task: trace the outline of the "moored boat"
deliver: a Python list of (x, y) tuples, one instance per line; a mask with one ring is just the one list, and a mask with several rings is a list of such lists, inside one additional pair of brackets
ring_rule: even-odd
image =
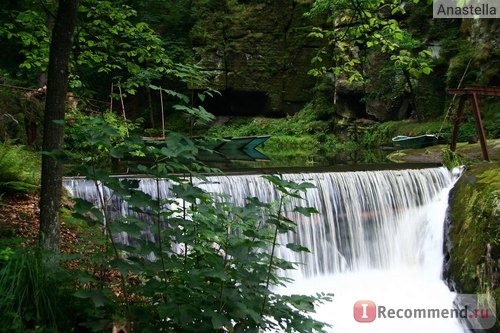
[(408, 136), (400, 135), (392, 138), (393, 145), (397, 148), (402, 149), (421, 148), (431, 146), (437, 144), (439, 139), (437, 135), (433, 134), (424, 134), (426, 135), (414, 136)]

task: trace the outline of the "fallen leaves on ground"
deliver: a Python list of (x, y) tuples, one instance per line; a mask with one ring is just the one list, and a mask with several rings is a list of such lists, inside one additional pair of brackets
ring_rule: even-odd
[[(40, 214), (38, 194), (17, 194), (2, 198), (0, 205), (0, 246), (15, 244), (28, 247), (33, 247), (37, 246)], [(82, 270), (86, 270), (100, 281), (110, 283), (111, 288), (116, 296), (121, 297), (123, 296), (120, 283), (121, 279), (120, 273), (115, 269), (101, 265), (97, 268), (90, 258), (98, 252), (105, 252), (103, 245), (98, 245), (95, 238), (99, 236), (90, 228), (85, 231), (81, 227), (68, 225), (62, 220), (60, 229), (61, 237), (61, 252), (68, 254), (79, 254), (80, 258), (65, 262), (64, 264), (68, 269)], [(71, 206), (71, 203), (66, 201), (62, 203), (66, 206)]]
[[(40, 211), (38, 206), (39, 202), (39, 194), (16, 194), (3, 199), (0, 205), (0, 239), (5, 238), (19, 238), (23, 240), (23, 244), (30, 246), (34, 246), (37, 242), (39, 225)], [(71, 252), (71, 248), (78, 242), (78, 233), (69, 228), (62, 221), (61, 226), (61, 250), (64, 252)]]

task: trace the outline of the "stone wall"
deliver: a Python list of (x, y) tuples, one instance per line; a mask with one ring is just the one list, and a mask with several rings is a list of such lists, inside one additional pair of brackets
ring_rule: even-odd
[[(262, 114), (276, 116), (291, 114), (300, 109), (311, 97), (311, 92), (315, 82), (313, 78), (307, 75), (315, 48), (312, 40), (307, 37), (311, 23), (302, 16), (309, 8), (310, 4), (289, 0), (278, 0), (276, 1), (221, 1), (216, 6), (201, 5), (194, 11), (197, 15), (196, 23), (191, 32), (195, 59), (199, 64), (213, 74), (212, 86), (223, 94), (222, 98), (230, 105), (228, 112), (236, 116), (240, 111), (247, 115), (249, 110), (240, 110), (241, 105), (231, 102), (236, 96), (251, 92), (268, 98), (257, 105), (263, 105), (263, 110), (255, 110), (254, 114)], [(219, 110), (210, 110), (217, 114)]]

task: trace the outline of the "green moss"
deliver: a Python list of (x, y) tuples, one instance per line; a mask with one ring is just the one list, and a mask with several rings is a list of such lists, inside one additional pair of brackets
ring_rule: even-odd
[(467, 170), (458, 182), (452, 192), (450, 203), (450, 212), (451, 224), (449, 235), (452, 245), (450, 252), (450, 261), (446, 276), (455, 282), (460, 292), (465, 293), (491, 293), (499, 302), (500, 290), (499, 285), (500, 281), (498, 264), (500, 256), (500, 162), (479, 164), (474, 166)]
[(309, 135), (301, 136), (280, 135), (276, 136), (272, 136), (269, 140), (265, 142), (260, 150), (273, 161), (278, 161), (279, 166), (299, 166), (308, 165), (312, 163), (311, 161), (320, 162), (317, 158), (320, 144), (314, 137)]
[(309, 134), (325, 133), (329, 125), (327, 121), (317, 120), (317, 116), (314, 109), (309, 105), (293, 116), (282, 118), (250, 117), (233, 117), (229, 122), (222, 125), (216, 125), (211, 127), (207, 133), (207, 135), (229, 137), (256, 135), (287, 136), (303, 136)]
[(450, 150), (449, 147), (447, 147), (442, 149), (443, 163), (444, 166), (451, 170), (453, 168), (468, 164), (468, 159), (456, 152)]
[(11, 144), (8, 142), (0, 142), (0, 200), (3, 193), (30, 193), (37, 189), (40, 179), (40, 166), (41, 160), (39, 154), (33, 152), (23, 146)]

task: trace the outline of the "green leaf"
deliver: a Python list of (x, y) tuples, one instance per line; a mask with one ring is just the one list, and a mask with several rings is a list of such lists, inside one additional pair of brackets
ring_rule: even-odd
[(230, 325), (230, 321), (219, 313), (213, 312), (215, 313), (210, 314), (212, 324), (212, 328), (217, 330), (220, 329), (226, 325)]
[[(167, 89), (157, 88), (160, 89), (164, 92), (170, 95), (179, 99), (185, 103), (189, 103), (189, 98), (188, 96), (181, 93), (179, 93), (175, 91)], [(155, 86), (149, 85), (151, 86), (149, 87), (157, 87)]]
[(151, 195), (148, 194), (141, 191), (134, 191), (131, 196), (127, 199), (127, 202), (132, 206), (140, 208), (149, 207), (151, 207), (154, 203), (153, 199), (152, 199)]
[(88, 212), (93, 208), (93, 204), (90, 202), (89, 201), (78, 198), (74, 198), (75, 205), (74, 206), (74, 210), (75, 212), (80, 214), (84, 214)]
[(128, 223), (124, 221), (118, 221), (114, 220), (111, 224), (111, 231), (115, 233), (124, 232), (126, 232), (129, 236), (134, 237), (140, 237), (142, 233), (142, 232), (145, 228), (147, 226), (146, 223), (137, 224), (133, 223)]
[(102, 291), (94, 290), (81, 290), (76, 292), (72, 295), (78, 298), (86, 299), (90, 298), (93, 302), (96, 307), (101, 307), (109, 303), (108, 299), (107, 298)]
[(172, 190), (177, 196), (177, 197), (185, 200), (188, 202), (192, 203), (196, 203), (197, 200), (201, 199), (205, 202), (207, 197), (206, 192), (199, 188), (188, 184), (179, 184), (181, 185), (176, 185), (172, 186)]
[(290, 295), (289, 298), (291, 304), (298, 309), (302, 311), (309, 312), (315, 312), (313, 300), (315, 299), (309, 296), (299, 295)]
[(206, 97), (205, 94), (202, 93), (198, 93), (197, 95), (201, 102), (205, 102), (204, 101)]
[(312, 214), (316, 214), (320, 212), (315, 208), (313, 207), (295, 207), (294, 210), (294, 212), (297, 212), (303, 215), (308, 217), (312, 215)]
[(113, 146), (110, 150), (110, 155), (115, 158), (123, 158), (124, 156), (123, 152), (121, 150), (114, 147)]
[(302, 246), (298, 244), (293, 243), (289, 243), (285, 246), (295, 252), (306, 252), (310, 253), (310, 250), (306, 247)]

